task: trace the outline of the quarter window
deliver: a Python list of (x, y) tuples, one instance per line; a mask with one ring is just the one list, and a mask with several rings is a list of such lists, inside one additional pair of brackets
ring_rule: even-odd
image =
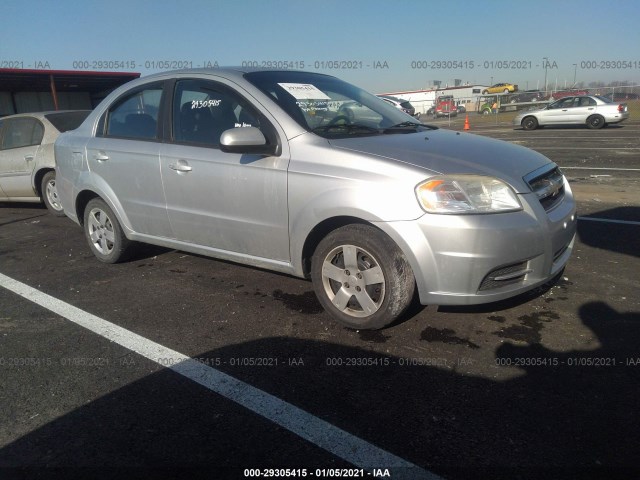
[(111, 136), (138, 139), (157, 139), (158, 116), (163, 89), (161, 84), (155, 84), (146, 87), (131, 94), (122, 99), (109, 109), (107, 116), (107, 124), (106, 135)]
[(44, 133), (44, 128), (41, 122), (34, 118), (26, 117), (21, 118), (16, 118), (4, 121), (4, 129), (2, 137), (2, 150), (38, 145), (41, 143)]
[(253, 127), (261, 128), (259, 116), (246, 100), (230, 89), (210, 81), (198, 80), (180, 80), (176, 85), (173, 106), (173, 133), (175, 141), (181, 143), (199, 144), (218, 147), (221, 134), (226, 130), (234, 128)]

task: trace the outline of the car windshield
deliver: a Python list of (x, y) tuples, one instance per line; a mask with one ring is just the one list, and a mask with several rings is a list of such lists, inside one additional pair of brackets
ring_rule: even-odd
[(305, 129), (326, 138), (377, 135), (393, 133), (401, 133), (426, 127), (410, 116), (379, 98), (357, 87), (331, 76), (313, 73), (284, 71), (260, 71), (245, 74), (246, 79), (270, 97)]

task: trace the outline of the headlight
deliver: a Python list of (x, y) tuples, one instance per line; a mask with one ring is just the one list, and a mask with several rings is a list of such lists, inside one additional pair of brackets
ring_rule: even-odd
[(495, 178), (475, 175), (453, 175), (433, 177), (419, 184), (416, 188), (416, 195), (423, 209), (429, 213), (446, 214), (466, 214), (497, 213), (521, 210), (522, 206), (513, 189), (503, 182)]

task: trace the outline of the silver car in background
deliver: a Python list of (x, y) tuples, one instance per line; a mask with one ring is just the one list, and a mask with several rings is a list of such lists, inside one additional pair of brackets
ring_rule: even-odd
[[(402, 315), (416, 294), (422, 304), (461, 305), (484, 303), (508, 298), (541, 285), (560, 273), (571, 255), (576, 227), (575, 205), (571, 189), (556, 164), (537, 152), (509, 143), (425, 125), (373, 95), (329, 75), (292, 71), (205, 69), (163, 73), (135, 80), (115, 91), (100, 104), (78, 130), (60, 136), (56, 144), (58, 192), (66, 214), (83, 227), (90, 249), (102, 262), (118, 262), (128, 257), (132, 241), (145, 242), (233, 261), (311, 279), (319, 301), (343, 326), (369, 330), (386, 326)], [(344, 114), (344, 105), (355, 105), (352, 117)]]
[(57, 196), (55, 174), (54, 143), (60, 133), (78, 127), (91, 111), (52, 111), (48, 112), (18, 114), (0, 118), (0, 202), (43, 202), (52, 214), (59, 216), (65, 216)]
[(522, 112), (514, 118), (513, 125), (528, 130), (533, 130), (539, 127), (550, 125), (569, 125), (574, 124), (585, 125), (593, 129), (598, 129), (610, 124), (619, 123), (629, 118), (628, 106), (623, 103), (615, 103), (605, 97), (586, 95), (564, 97), (537, 110)]

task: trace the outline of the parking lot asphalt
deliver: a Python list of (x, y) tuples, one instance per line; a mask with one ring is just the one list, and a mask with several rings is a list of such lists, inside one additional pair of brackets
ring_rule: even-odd
[[(238, 478), (277, 473), (315, 478), (360, 473), (333, 469), (365, 467), (364, 477), (381, 476), (389, 469), (390, 478), (636, 478), (640, 473), (640, 416), (637, 409), (640, 373), (640, 122), (593, 131), (583, 128), (549, 128), (533, 131), (514, 130), (510, 125), (473, 125), (469, 133), (485, 135), (537, 149), (560, 165), (570, 182), (578, 203), (579, 223), (574, 253), (565, 271), (553, 284), (508, 301), (476, 307), (416, 307), (398, 324), (377, 332), (354, 331), (337, 326), (317, 303), (309, 281), (162, 248), (146, 247), (127, 263), (106, 266), (93, 258), (80, 228), (65, 218), (53, 217), (40, 205), (0, 204), (0, 430), (0, 478), (47, 478), (51, 475), (115, 478), (171, 474), (178, 478)], [(181, 364), (176, 354), (188, 356), (196, 362)], [(461, 131), (464, 119), (449, 126)]]

